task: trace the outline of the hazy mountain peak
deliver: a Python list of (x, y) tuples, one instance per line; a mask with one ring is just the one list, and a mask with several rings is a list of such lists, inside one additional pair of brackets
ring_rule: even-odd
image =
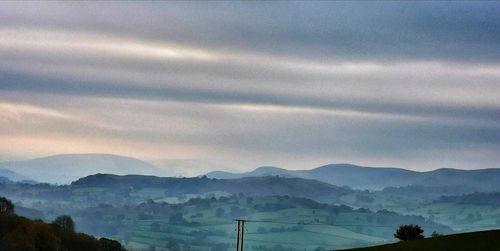
[(333, 163), (325, 165), (324, 165), (317, 168), (315, 169), (324, 168), (367, 168), (369, 167), (364, 167), (352, 164), (346, 163)]
[(289, 174), (290, 172), (294, 172), (289, 170), (277, 167), (269, 166), (261, 166), (252, 171), (248, 172), (239, 173), (235, 173), (223, 171), (215, 171), (207, 173), (206, 176), (210, 178), (225, 179), (234, 179), (247, 177), (268, 176), (278, 175), (285, 176), (294, 176)]
[(370, 167), (359, 166), (357, 165), (345, 163), (341, 163), (337, 164), (329, 164), (325, 165), (312, 169), (313, 170), (350, 170), (365, 169), (369, 169)]
[[(330, 164), (322, 166), (309, 170), (290, 170), (273, 167), (261, 167), (249, 172), (240, 173), (218, 172), (213, 172), (207, 175), (211, 178), (230, 179), (270, 175), (274, 175), (312, 179), (339, 186), (348, 186), (357, 189), (362, 189), (379, 190), (388, 187), (399, 187), (413, 185), (433, 186), (450, 184), (454, 186), (461, 182), (465, 185), (477, 188), (481, 191), (485, 190), (488, 191), (497, 188), (496, 182), (500, 184), (500, 169), (463, 170), (448, 168), (444, 168), (426, 172), (419, 172), (400, 168), (388, 167), (368, 167), (355, 165), (346, 163), (340, 164)], [(460, 177), (453, 181), (449, 180), (449, 176)], [(486, 184), (480, 184), (478, 180), (483, 180)]]
[(102, 160), (117, 161), (121, 161), (126, 160), (146, 163), (148, 163), (141, 160), (134, 158), (126, 156), (112, 154), (100, 153), (83, 153), (79, 154), (60, 154), (43, 157), (33, 159), (30, 161), (51, 161), (70, 160), (75, 161), (73, 160), (93, 161), (98, 159)]
[[(26, 180), (30, 180), (32, 179), (28, 177), (12, 171), (8, 169), (0, 169), (0, 177), (3, 177), (15, 182), (20, 181)], [(0, 165), (1, 167), (1, 163)]]
[(4, 167), (26, 176), (36, 177), (37, 181), (42, 182), (66, 184), (81, 177), (97, 173), (107, 173), (123, 175), (128, 174), (142, 174), (157, 175), (162, 174), (161, 169), (141, 160), (129, 157), (109, 154), (89, 153), (91, 154), (64, 154), (51, 156), (29, 160), (0, 163), (0, 167)]
[(262, 166), (257, 168), (253, 171), (250, 173), (257, 174), (265, 174), (278, 172), (289, 171), (287, 170), (282, 168), (270, 166)]

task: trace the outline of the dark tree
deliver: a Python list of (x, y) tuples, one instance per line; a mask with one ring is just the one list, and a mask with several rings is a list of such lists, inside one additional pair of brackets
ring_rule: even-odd
[(423, 239), (425, 237), (421, 234), (424, 232), (420, 226), (412, 224), (408, 225), (403, 225), (399, 227), (394, 235), (394, 237), (402, 241), (406, 241), (419, 239)]
[(98, 251), (125, 251), (119, 242), (113, 240), (102, 238), (99, 240), (92, 236), (81, 233), (62, 231), (58, 224), (47, 224), (40, 220), (32, 220), (12, 214), (10, 215), (0, 215), (0, 234), (4, 238), (0, 238), (0, 250), (5, 251), (78, 251), (85, 251), (89, 250)]
[(9, 215), (14, 213), (14, 206), (12, 202), (6, 198), (4, 197), (0, 197), (0, 216), (1, 214), (5, 214)]
[(105, 238), (100, 238), (98, 242), (99, 242), (99, 250), (104, 251), (123, 251), (125, 250), (118, 241), (113, 240)]
[(75, 226), (73, 219), (70, 216), (66, 215), (60, 215), (62, 216), (58, 216), (53, 222), (53, 224), (57, 225), (61, 230), (65, 231), (74, 232)]

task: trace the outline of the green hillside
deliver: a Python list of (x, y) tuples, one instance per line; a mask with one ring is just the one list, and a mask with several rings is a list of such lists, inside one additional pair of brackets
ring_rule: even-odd
[(491, 231), (486, 231), (466, 233), (435, 237), (418, 240), (378, 246), (364, 248), (348, 249), (348, 251), (424, 251), (422, 250), (429, 251), (500, 251), (500, 230), (489, 230)]
[(120, 206), (103, 205), (70, 212), (83, 231), (102, 236), (108, 236), (120, 241), (130, 250), (142, 250), (153, 247), (159, 250), (169, 245), (184, 246), (182, 250), (199, 251), (215, 251), (234, 250), (236, 234), (234, 218), (246, 219), (245, 249), (257, 251), (275, 251), (279, 250), (296, 251), (310, 251), (375, 245), (394, 241), (393, 232), (401, 224), (419, 224), (428, 232), (450, 233), (451, 229), (417, 216), (400, 215), (386, 210), (374, 212), (366, 209), (355, 209), (344, 205), (340, 206), (319, 203), (312, 200), (287, 196), (271, 196), (249, 197), (242, 195), (206, 199), (194, 198), (184, 203), (172, 204), (151, 200), (135, 206)]

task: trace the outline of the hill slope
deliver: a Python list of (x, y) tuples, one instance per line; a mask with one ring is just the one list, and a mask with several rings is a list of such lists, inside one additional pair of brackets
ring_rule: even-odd
[(473, 232), (470, 233), (456, 234), (438, 237), (427, 238), (420, 240), (411, 241), (365, 248), (348, 249), (350, 251), (423, 251), (421, 250), (430, 251), (444, 251), (448, 250), (459, 251), (496, 251), (500, 250), (500, 230), (493, 230), (489, 231)]
[(276, 167), (264, 166), (249, 172), (238, 173), (234, 173), (222, 171), (214, 171), (205, 175), (210, 178), (225, 179), (236, 179), (248, 177), (271, 176), (283, 176), (300, 177), (300, 175), (294, 171)]
[(41, 182), (65, 184), (69, 183), (79, 178), (94, 174), (103, 172), (121, 175), (130, 174), (141, 174), (156, 175), (161, 174), (161, 170), (146, 162), (133, 158), (121, 156), (105, 154), (68, 154), (64, 155), (58, 155), (47, 157), (23, 161), (7, 162), (0, 163), (0, 168), (6, 168), (22, 175), (32, 177)]
[(208, 173), (206, 177), (214, 178), (235, 179), (233, 178), (251, 177), (275, 175), (290, 177), (296, 177), (308, 179), (313, 179), (340, 186), (347, 186), (358, 189), (381, 189), (385, 187), (402, 186), (415, 182), (420, 173), (403, 169), (395, 168), (376, 168), (366, 167), (348, 164), (331, 164), (308, 170), (290, 170), (274, 167), (261, 167), (249, 172), (242, 173), (214, 172)]
[(213, 192), (225, 192), (231, 194), (237, 194), (242, 193), (251, 196), (276, 195), (285, 195), (311, 198), (323, 202), (337, 202), (340, 196), (355, 192), (350, 189), (336, 186), (318, 181), (298, 178), (286, 178), (273, 176), (261, 177), (252, 177), (237, 179), (225, 179), (191, 178), (174, 178), (138, 175), (128, 175), (122, 176), (106, 174), (96, 174), (79, 179), (71, 184), (71, 188), (78, 189), (96, 187), (105, 188), (112, 191), (133, 189), (138, 190), (154, 188), (165, 189), (165, 191), (162, 190), (163, 195), (174, 196), (189, 194), (203, 194)]
[(500, 189), (500, 169), (463, 170), (444, 168), (426, 172), (419, 172), (398, 168), (372, 167), (367, 167), (348, 164), (331, 164), (308, 170), (290, 170), (274, 167), (262, 167), (250, 172), (243, 173), (213, 172), (207, 174), (207, 177), (214, 178), (234, 179), (235, 178), (276, 175), (288, 177), (296, 177), (308, 179), (313, 179), (339, 186), (348, 186), (357, 189), (370, 189), (379, 190), (388, 187), (398, 187), (414, 185), (429, 186), (461, 186), (469, 189), (472, 191), (494, 191)]
[(0, 177), (4, 177), (10, 180), (15, 182), (20, 181), (26, 180), (30, 180), (32, 179), (28, 177), (12, 171), (7, 169), (0, 169)]

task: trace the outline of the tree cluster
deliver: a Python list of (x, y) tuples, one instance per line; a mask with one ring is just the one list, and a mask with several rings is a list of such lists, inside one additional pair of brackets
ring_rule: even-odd
[(14, 205), (6, 198), (0, 196), (0, 251), (58, 251), (62, 250), (69, 251), (86, 251), (90, 250), (101, 251), (123, 251), (125, 250), (119, 242), (105, 238), (98, 239), (92, 236), (81, 233), (74, 232), (74, 223), (70, 216), (59, 216), (52, 224), (48, 224), (40, 220), (31, 220), (14, 214)]
[(423, 233), (424, 232), (420, 226), (412, 224), (408, 225), (403, 225), (399, 227), (394, 235), (394, 237), (402, 241), (408, 241), (412, 240), (423, 239), (424, 238)]

